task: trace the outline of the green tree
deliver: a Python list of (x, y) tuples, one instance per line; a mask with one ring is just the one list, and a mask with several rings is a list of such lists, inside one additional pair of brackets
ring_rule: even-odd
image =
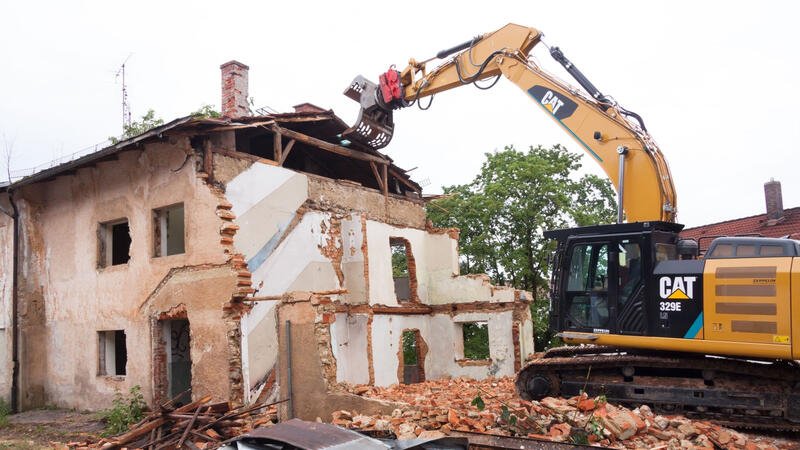
[(576, 180), (575, 171), (580, 168), (581, 155), (570, 153), (559, 144), (550, 148), (532, 147), (526, 152), (516, 150), (512, 145), (501, 151), (488, 153), (479, 173), (470, 184), (444, 187), (444, 197), (430, 202), (427, 210), (429, 219), (438, 227), (459, 227), (462, 273), (487, 273), (496, 284), (505, 284), (533, 292), (534, 300), (532, 307), (537, 349), (549, 347), (553, 335), (547, 330), (548, 300), (544, 293), (549, 279), (548, 258), (554, 248), (554, 243), (543, 237), (543, 231), (578, 225), (609, 223), (615, 219), (616, 203), (613, 189), (608, 181), (591, 174)]
[(195, 117), (204, 118), (221, 118), (221, 113), (215, 110), (211, 105), (207, 104), (203, 104), (200, 108), (190, 114)]
[(109, 137), (110, 141), (115, 144), (122, 140), (134, 137), (146, 132), (151, 129), (160, 126), (164, 123), (162, 119), (155, 117), (155, 113), (153, 109), (149, 109), (147, 113), (141, 117), (139, 121), (134, 121), (129, 125), (125, 125), (123, 128), (123, 134), (120, 138), (116, 137)]
[(463, 349), (465, 358), (475, 360), (489, 359), (490, 355), (490, 351), (488, 331), (488, 324), (484, 322), (475, 322), (473, 323), (463, 323), (462, 330), (464, 347)]

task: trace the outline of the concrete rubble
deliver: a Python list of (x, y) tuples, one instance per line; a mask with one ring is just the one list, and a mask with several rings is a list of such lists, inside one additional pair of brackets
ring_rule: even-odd
[[(475, 380), (463, 378), (444, 379), (407, 385), (400, 384), (384, 388), (364, 385), (346, 386), (350, 392), (366, 397), (394, 402), (400, 406), (389, 415), (362, 415), (355, 411), (335, 411), (330, 419), (333, 424), (352, 429), (393, 431), (400, 439), (411, 439), (455, 432), (475, 432), (506, 436), (521, 436), (559, 442), (588, 444), (601, 447), (636, 449), (738, 449), (756, 450), (800, 448), (800, 444), (782, 440), (750, 436), (703, 420), (691, 420), (681, 416), (669, 416), (657, 415), (647, 406), (631, 409), (606, 403), (603, 397), (591, 398), (585, 395), (568, 398), (548, 398), (531, 402), (520, 399), (515, 393), (513, 379), (506, 377)], [(484, 409), (478, 410), (480, 402), (484, 403)]]

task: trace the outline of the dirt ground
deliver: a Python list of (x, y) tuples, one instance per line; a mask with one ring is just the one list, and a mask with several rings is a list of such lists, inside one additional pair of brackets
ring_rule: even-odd
[(9, 416), (9, 423), (4, 427), (0, 428), (0, 450), (11, 449), (33, 450), (59, 448), (66, 448), (66, 443), (74, 441), (86, 441), (90, 437), (99, 435), (105, 427), (98, 418), (97, 413), (80, 412), (54, 409), (55, 410), (35, 410)]

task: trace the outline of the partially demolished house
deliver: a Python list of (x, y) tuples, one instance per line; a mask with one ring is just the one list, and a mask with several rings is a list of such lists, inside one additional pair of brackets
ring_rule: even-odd
[[(152, 405), (180, 395), (249, 402), (267, 398), (285, 399), (283, 414), (313, 419), (336, 409), (374, 410), (377, 406), (336, 389), (340, 383), (389, 384), (450, 376), (488, 377), (514, 374), (533, 347), (528, 293), (491, 285), (485, 276), (458, 276), (457, 230), (431, 228), (426, 222), (421, 187), (382, 153), (340, 141), (346, 126), (334, 113), (309, 104), (298, 105), (293, 113), (252, 116), (247, 108), (247, 66), (234, 61), (222, 65), (222, 119), (187, 116), (83, 157), (0, 187), (0, 294), (2, 298), (0, 345), (5, 350), (0, 387), (21, 410), (47, 405), (94, 410), (109, 406), (115, 394), (137, 386)], [(464, 354), (463, 329), (476, 324), (488, 326), (488, 358), (474, 359)], [(404, 341), (416, 358), (404, 358)]]

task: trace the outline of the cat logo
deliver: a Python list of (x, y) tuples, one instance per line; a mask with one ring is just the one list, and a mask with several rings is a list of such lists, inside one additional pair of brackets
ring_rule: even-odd
[(662, 299), (681, 300), (688, 300), (693, 299), (695, 281), (697, 280), (697, 276), (679, 276), (673, 277), (665, 276), (660, 278), (659, 283), (659, 294)]
[(540, 101), (542, 105), (555, 115), (560, 107), (564, 105), (564, 102), (557, 96), (553, 92), (548, 90)]
[(528, 90), (528, 93), (540, 104), (558, 120), (563, 120), (571, 116), (579, 106), (566, 95), (540, 85), (535, 85)]

